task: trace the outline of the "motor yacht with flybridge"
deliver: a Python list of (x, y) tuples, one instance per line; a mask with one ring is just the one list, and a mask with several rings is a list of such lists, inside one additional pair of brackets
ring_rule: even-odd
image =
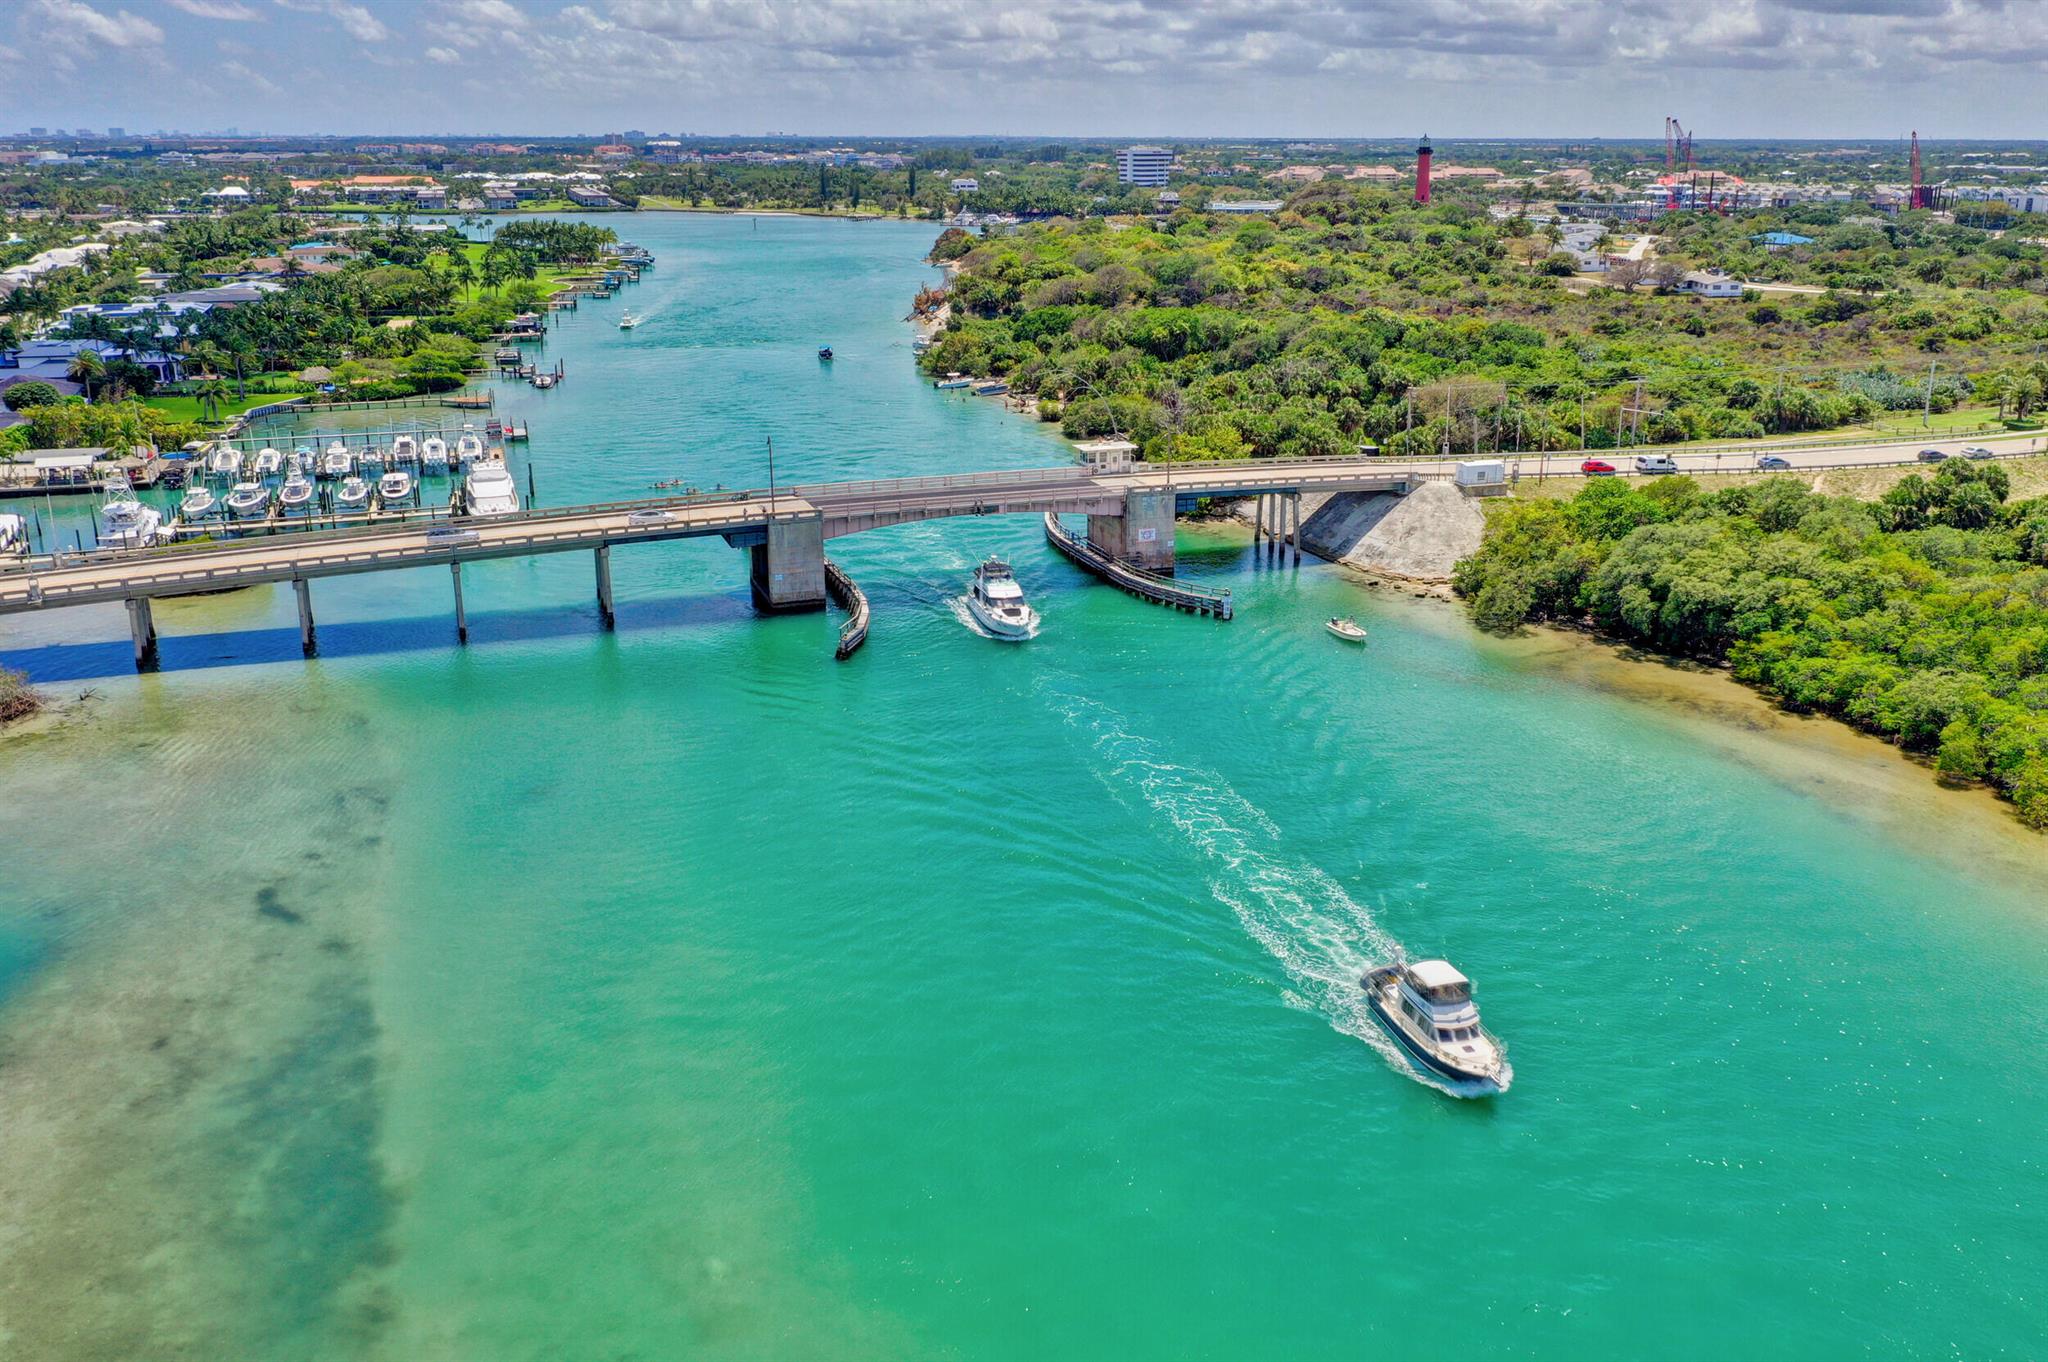
[(137, 499), (125, 474), (116, 472), (107, 476), (104, 483), (105, 500), (98, 512), (98, 543), (105, 547), (125, 549), (150, 547), (160, 538), (161, 512)]
[(1029, 639), (1038, 627), (1039, 615), (1026, 602), (1024, 594), (1009, 565), (999, 558), (991, 556), (975, 569), (966, 600), (968, 611), (986, 632), (997, 638), (1008, 640)]
[(1373, 1013), (1405, 1050), (1425, 1068), (1477, 1096), (1506, 1090), (1513, 1076), (1500, 1043), (1481, 1023), (1470, 980), (1446, 961), (1438, 959), (1408, 963), (1400, 960), (1370, 969), (1361, 981)]

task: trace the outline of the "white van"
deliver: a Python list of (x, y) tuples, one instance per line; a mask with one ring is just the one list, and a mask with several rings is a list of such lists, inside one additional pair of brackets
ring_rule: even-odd
[(1646, 474), (1669, 474), (1678, 472), (1678, 467), (1673, 458), (1667, 455), (1645, 455), (1634, 458), (1634, 468), (1636, 472)]

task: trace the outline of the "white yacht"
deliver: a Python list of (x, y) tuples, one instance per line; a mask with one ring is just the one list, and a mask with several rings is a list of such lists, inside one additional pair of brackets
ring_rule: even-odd
[(474, 425), (466, 424), (457, 440), (455, 453), (458, 463), (466, 467), (485, 457), (483, 440), (475, 433)]
[(384, 473), (379, 479), (377, 488), (380, 505), (387, 508), (407, 502), (411, 497), (413, 490), (413, 479), (411, 474), (401, 469)]
[(969, 611), (983, 628), (996, 637), (1012, 640), (1028, 639), (1039, 625), (1039, 615), (1026, 602), (1022, 589), (1009, 566), (997, 557), (990, 557), (976, 568), (966, 600)]
[(125, 476), (117, 473), (108, 477), (104, 484), (106, 499), (99, 511), (98, 543), (103, 547), (122, 549), (145, 548), (157, 542), (162, 518), (160, 512), (136, 499)]
[(15, 556), (26, 554), (28, 550), (28, 521), (18, 513), (0, 513), (0, 554)]
[(237, 519), (261, 518), (267, 514), (270, 500), (269, 490), (258, 482), (246, 481), (236, 483), (225, 499), (226, 508), (230, 516)]
[(488, 517), (516, 513), (520, 508), (517, 490), (509, 471), (501, 460), (480, 461), (473, 466), (465, 481), (463, 495), (465, 509), (471, 516)]
[(394, 464), (401, 467), (410, 467), (420, 462), (418, 441), (414, 435), (407, 433), (395, 435), (391, 447), (391, 457)]
[(239, 478), (243, 465), (243, 456), (239, 450), (227, 445), (221, 445), (216, 447), (208, 458), (207, 471), (214, 476), (230, 479)]
[(449, 465), (449, 456), (446, 442), (437, 435), (425, 439), (421, 446), (423, 465), (428, 471), (445, 471)]
[(1373, 1013), (1409, 1054), (1430, 1071), (1460, 1084), (1475, 1085), (1481, 1093), (1506, 1091), (1512, 1076), (1501, 1044), (1482, 1026), (1469, 979), (1446, 961), (1438, 959), (1409, 964), (1400, 960), (1369, 970), (1361, 981)]
[(388, 467), (386, 452), (375, 445), (371, 444), (364, 446), (356, 456), (356, 467), (364, 476), (374, 478), (380, 476)]
[(348, 477), (352, 470), (354, 462), (345, 448), (337, 443), (324, 452), (320, 463), (319, 476), (326, 481)]
[(303, 475), (309, 478), (315, 476), (318, 468), (318, 452), (313, 446), (299, 446), (294, 449), (287, 463), (289, 472)]
[(277, 500), (280, 513), (287, 515), (305, 514), (311, 510), (315, 490), (313, 482), (297, 472), (288, 477), (279, 490)]
[(358, 512), (366, 509), (370, 498), (371, 488), (367, 480), (359, 476), (351, 475), (345, 479), (335, 493), (335, 504), (338, 510), (345, 512)]
[(259, 480), (277, 476), (282, 472), (284, 459), (282, 452), (273, 447), (266, 446), (257, 451), (251, 465), (252, 475)]

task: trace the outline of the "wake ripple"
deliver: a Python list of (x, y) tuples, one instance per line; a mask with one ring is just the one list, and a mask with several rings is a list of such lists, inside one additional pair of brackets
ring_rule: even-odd
[(1415, 1067), (1372, 1017), (1359, 982), (1367, 967), (1393, 958), (1400, 945), (1328, 872), (1283, 853), (1280, 830), (1265, 812), (1239, 794), (1217, 772), (1170, 762), (1153, 742), (1128, 730), (1124, 717), (1108, 705), (1043, 679), (1038, 687), (1055, 711), (1093, 741), (1098, 778), (1120, 799), (1135, 792), (1151, 810), (1165, 818), (1188, 843), (1216, 864), (1207, 886), (1232, 911), (1246, 932), (1280, 964), (1290, 984), (1282, 993), (1287, 1004), (1322, 1016), (1334, 1030), (1362, 1041), (1403, 1074), (1446, 1093), (1464, 1095), (1459, 1088)]

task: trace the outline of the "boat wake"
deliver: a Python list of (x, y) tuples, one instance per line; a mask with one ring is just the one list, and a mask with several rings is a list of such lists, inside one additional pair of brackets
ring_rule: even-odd
[(1022, 640), (1009, 635), (997, 634), (987, 629), (969, 610), (964, 596), (945, 597), (944, 604), (957, 620), (972, 632), (982, 637), (1000, 641), (1011, 642), (1035, 639), (1039, 636), (1042, 620), (1034, 621)]
[(1167, 761), (1155, 743), (1128, 730), (1122, 715), (1099, 701), (1064, 689), (1048, 679), (1039, 686), (1059, 714), (1093, 741), (1098, 776), (1120, 800), (1134, 794), (1215, 865), (1207, 884), (1217, 900), (1229, 907), (1245, 931), (1279, 963), (1289, 982), (1282, 995), (1288, 1005), (1322, 1016), (1334, 1030), (1363, 1042), (1406, 1076), (1451, 1095), (1469, 1096), (1464, 1086), (1417, 1068), (1373, 1018), (1359, 982), (1368, 966), (1394, 959), (1400, 944), (1328, 872), (1285, 855), (1279, 829), (1263, 811), (1241, 796), (1216, 772)]

